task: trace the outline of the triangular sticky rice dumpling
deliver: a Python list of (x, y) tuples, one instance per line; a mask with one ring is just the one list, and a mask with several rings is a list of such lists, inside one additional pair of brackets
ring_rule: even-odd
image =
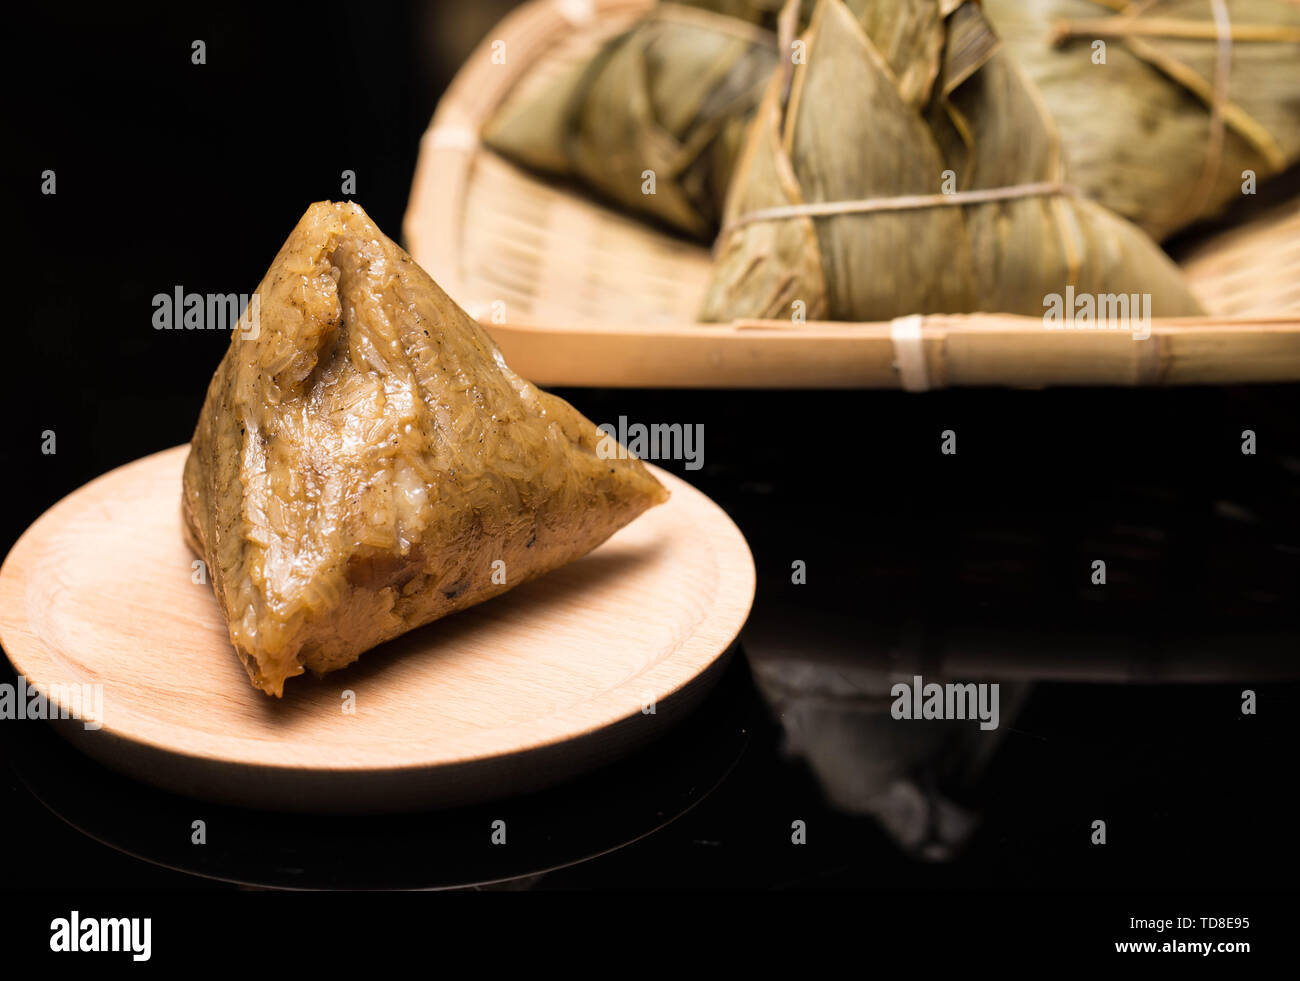
[(666, 500), (667, 492), (638, 460), (613, 456), (599, 429), (564, 401), (541, 391), (509, 369), (489, 336), (354, 204), (315, 203), (280, 250), (257, 291), (258, 317), (241, 322), (207, 392), (184, 472), (183, 509), (191, 545), (205, 559), (235, 647), (254, 685), (277, 697), (290, 676), (341, 669), (369, 648), (415, 627), (472, 605), (582, 556), (649, 507)]
[(799, 301), (807, 319), (882, 321), (909, 314), (989, 312), (1042, 315), (1050, 297), (1073, 293), (1094, 296), (1146, 294), (1154, 316), (1196, 315), (1202, 311), (1177, 267), (1136, 227), (1070, 190), (1058, 133), (1032, 87), (1003, 50), (976, 3), (967, 0), (876, 0), (819, 0), (803, 40), (807, 54), (772, 77), (734, 174), (701, 319), (788, 318)]
[(748, 122), (778, 61), (775, 35), (733, 18), (672, 3), (660, 3), (624, 33), (608, 41), (586, 61), (536, 87), (521, 86), (486, 124), (481, 135), (488, 146), (518, 163), (549, 174), (576, 178), (621, 207), (656, 219), (699, 239), (713, 237)]
[[(1027, 0), (980, 0), (980, 6), (1011, 57), (1031, 82), (1056, 125), (1072, 182), (1087, 196), (1161, 239), (1241, 198), (1247, 172), (1263, 179), (1300, 161), (1300, 2), (1293, 0)], [(893, 68), (899, 62), (889, 54), (933, 11), (946, 16), (961, 0), (844, 0)], [(783, 0), (677, 0), (776, 30)], [(816, 0), (797, 0), (800, 28), (808, 24)], [(891, 22), (887, 34), (875, 28), (883, 19)]]
[(1059, 130), (1072, 179), (1090, 196), (1160, 239), (1241, 199), (1247, 172), (1263, 179), (1300, 161), (1300, 4), (1292, 0), (1238, 0), (1220, 5), (1208, 0), (1162, 0), (1138, 4), (1100, 0), (983, 0), (984, 10), (1015, 61), (1037, 87)]

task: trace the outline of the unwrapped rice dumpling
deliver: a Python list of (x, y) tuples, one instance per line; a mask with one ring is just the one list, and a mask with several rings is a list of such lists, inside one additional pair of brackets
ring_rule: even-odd
[(205, 560), (234, 645), (255, 687), (280, 697), (285, 681), (309, 669), (320, 674), (345, 667), (371, 647), (420, 625), (472, 605), (584, 555), (646, 509), (665, 500), (668, 493), (638, 460), (597, 452), (604, 434), (566, 402), (540, 391), (508, 368), (489, 336), (354, 204), (317, 203), (307, 210), (258, 287), (256, 319), (242, 321), (209, 387), (183, 474), (183, 515), (189, 543)]
[(1055, 127), (1035, 91), (1006, 54), (975, 2), (956, 0), (855, 0), (856, 15), (840, 0), (820, 0), (802, 37), (804, 51), (773, 76), (737, 167), (717, 245), (714, 274), (701, 311), (702, 319), (791, 318), (794, 309), (809, 319), (879, 321), (916, 313), (1003, 312), (1042, 316), (1050, 294), (1148, 294), (1153, 316), (1195, 315), (1201, 312), (1177, 268), (1139, 229), (1072, 190)]
[(481, 133), (486, 144), (509, 159), (552, 175), (575, 177), (626, 209), (657, 219), (696, 238), (709, 239), (716, 230), (732, 171), (749, 122), (777, 61), (774, 34), (737, 19), (666, 2), (657, 6), (625, 33), (605, 44), (589, 62), (555, 79), (540, 89), (508, 100)]

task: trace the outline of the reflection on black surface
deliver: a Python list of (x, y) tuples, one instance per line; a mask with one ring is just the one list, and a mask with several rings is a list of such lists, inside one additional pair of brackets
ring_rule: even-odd
[[(828, 642), (816, 652), (798, 655), (789, 644), (777, 643), (781, 630), (774, 625), (750, 654), (758, 686), (782, 726), (784, 751), (808, 765), (830, 804), (846, 814), (872, 817), (904, 852), (929, 860), (951, 860), (978, 825), (978, 814), (957, 801), (977, 795), (983, 775), (1038, 681), (1067, 679), (1099, 683), (1170, 682), (1253, 683), (1300, 679), (1300, 662), (1281, 636), (1210, 649), (1205, 638), (1186, 638), (1183, 657), (1146, 657), (1117, 643), (1097, 652), (1081, 651), (1065, 637), (1039, 655), (1007, 653), (1015, 644), (1009, 637), (999, 656), (976, 647), (926, 658), (904, 657), (898, 651), (846, 650)], [(983, 731), (977, 719), (897, 719), (890, 713), (896, 699), (891, 687), (918, 677), (937, 685), (981, 683), (998, 686), (998, 727)]]
[[(782, 723), (785, 751), (807, 763), (832, 805), (848, 814), (874, 817), (902, 850), (928, 860), (947, 860), (961, 847), (976, 825), (977, 816), (948, 796), (953, 789), (969, 791), (982, 775), (984, 766), (1012, 722), (1029, 686), (1014, 683), (998, 685), (999, 728), (985, 731), (973, 720), (900, 720), (893, 717), (891, 687), (900, 678), (886, 661), (876, 666), (826, 664), (810, 659), (765, 659), (754, 663), (758, 685)], [(944, 684), (949, 678), (927, 674), (924, 681)]]
[[(1284, 832), (1294, 814), (1292, 782), (1300, 645), (1300, 386), (1160, 390), (946, 391), (917, 396), (882, 392), (682, 393), (572, 393), (571, 399), (593, 418), (682, 419), (705, 425), (705, 467), (683, 475), (724, 506), (748, 537), (760, 572), (754, 610), (743, 636), (758, 684), (779, 726), (779, 748), (815, 787), (828, 811), (817, 811), (790, 782), (770, 797), (735, 805), (817, 817), (808, 840), (825, 846), (816, 859), (788, 850), (788, 820), (773, 828), (762, 850), (773, 882), (882, 887), (964, 885), (1136, 886), (1276, 884), (1297, 853)], [(889, 714), (891, 684), (920, 674), (926, 682), (999, 683), (1001, 726), (989, 733), (970, 723), (895, 721)], [(1107, 818), (1114, 833), (1106, 849), (1091, 847), (1087, 828), (1095, 818)], [(950, 427), (961, 436), (959, 456), (942, 457), (937, 435)], [(1242, 454), (1241, 431), (1268, 432), (1255, 455)], [(1259, 694), (1259, 715), (1239, 711), (1247, 687)], [(1106, 561), (1106, 584), (1091, 581), (1097, 559)], [(793, 560), (806, 564), (806, 583), (792, 581)], [(887, 847), (864, 828), (882, 831)]]

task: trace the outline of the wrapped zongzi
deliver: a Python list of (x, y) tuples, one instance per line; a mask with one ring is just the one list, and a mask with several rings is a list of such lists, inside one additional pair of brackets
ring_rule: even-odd
[(539, 91), (508, 101), (482, 131), (487, 146), (520, 163), (553, 175), (575, 177), (627, 209), (653, 217), (695, 237), (706, 240), (715, 233), (734, 165), (749, 120), (777, 63), (775, 35), (743, 21), (704, 10), (664, 2), (657, 6), (625, 33), (606, 43), (590, 61), (554, 80)]
[(1166, 0), (1138, 4), (1117, 0), (983, 0), (984, 9), (1010, 54), (1041, 93), (1059, 131), (1071, 177), (1083, 192), (1160, 238), (1218, 210), (1261, 180), (1300, 160), (1300, 3), (1288, 0)]
[(1042, 316), (1051, 296), (1146, 294), (1154, 316), (1189, 315), (1201, 312), (1175, 265), (1137, 228), (1071, 189), (1054, 126), (1033, 89), (1006, 55), (975, 2), (955, 0), (856, 0), (857, 16), (840, 0), (821, 0), (790, 62), (771, 80), (737, 168), (718, 242), (714, 275), (703, 306), (702, 319), (791, 318), (879, 321), (914, 313), (993, 311)]

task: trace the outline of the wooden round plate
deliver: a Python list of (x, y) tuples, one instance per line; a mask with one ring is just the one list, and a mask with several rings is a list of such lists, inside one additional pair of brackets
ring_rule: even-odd
[(322, 678), (293, 679), (278, 702), (252, 687), (231, 645), (210, 584), (195, 582), (194, 557), (183, 542), (179, 500), (185, 445), (137, 460), (87, 484), (52, 507), (25, 532), (0, 568), (0, 642), (25, 682), (68, 708), (72, 686), (102, 685), (102, 718), (54, 720), (60, 731), (86, 754), (123, 773), (169, 790), (225, 803), (297, 811), (368, 812), (451, 806), (534, 790), (616, 759), (659, 735), (700, 699), (717, 676), (749, 612), (756, 582), (752, 557), (741, 533), (717, 505), (679, 478), (652, 467), (672, 495), (586, 557), (479, 606), (421, 628), (363, 655), (355, 665)]

